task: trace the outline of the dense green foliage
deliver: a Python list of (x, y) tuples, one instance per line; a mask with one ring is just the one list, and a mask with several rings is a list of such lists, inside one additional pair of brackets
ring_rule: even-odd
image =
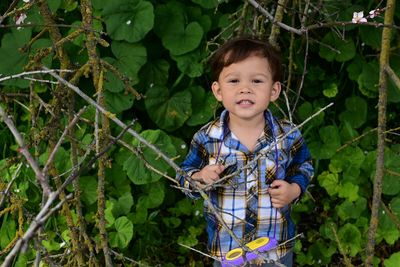
[[(220, 110), (209, 89), (210, 83), (206, 61), (218, 44), (235, 35), (246, 34), (269, 36), (272, 23), (246, 1), (188, 0), (159, 1), (153, 0), (124, 0), (110, 1), (92, 0), (94, 18), (92, 28), (58, 44), (46, 26), (57, 30), (62, 39), (81, 29), (83, 23), (80, 2), (72, 0), (47, 0), (54, 24), (50, 25), (38, 3), (17, 4), (18, 11), (4, 20), (0, 33), (0, 78), (30, 70), (40, 70), (42, 66), (55, 69), (65, 66), (56, 50), (63, 47), (68, 68), (75, 71), (64, 76), (95, 100), (99, 93), (105, 97), (105, 108), (127, 124), (135, 120), (133, 129), (177, 163), (183, 160), (193, 133), (202, 125), (217, 115)], [(309, 6), (304, 26), (317, 25), (306, 34), (296, 36), (282, 29), (277, 40), (284, 59), (285, 69), (284, 85), (294, 122), (300, 123), (331, 102), (335, 104), (306, 124), (302, 130), (313, 156), (316, 172), (308, 193), (293, 209), (299, 232), (305, 235), (296, 242), (296, 263), (300, 266), (340, 266), (351, 261), (355, 265), (361, 265), (365, 256), (376, 156), (376, 139), (379, 67), (382, 27), (350, 23), (354, 12), (373, 10), (378, 1), (324, 1)], [(126, 133), (122, 139), (135, 151), (117, 143), (109, 150), (104, 190), (106, 229), (114, 263), (131, 265), (131, 259), (146, 266), (201, 266), (211, 261), (204, 256), (185, 248), (180, 243), (206, 252), (206, 240), (201, 201), (192, 202), (169, 180), (162, 177), (161, 173), (174, 177), (176, 172), (155, 153)], [(43, 168), (52, 150), (49, 144), (57, 142), (72, 116), (84, 106), (89, 106), (57, 152), (49, 175), (51, 187), (56, 188), (55, 175), (63, 182), (77, 162), (86, 161), (94, 155), (95, 129), (95, 108), (64, 86), (15, 78), (0, 82), (1, 106), (13, 119), (39, 166)], [(44, 262), (58, 261), (63, 265), (76, 264), (75, 252), (78, 248), (89, 265), (104, 265), (100, 242), (98, 204), (98, 165), (82, 173), (76, 184), (67, 186), (66, 193), (80, 193), (59, 212), (47, 220), (38, 239), (15, 261), (15, 266), (26, 266), (34, 261), (36, 251), (41, 251)], [(34, 173), (23, 157), (10, 130), (4, 123), (0, 123), (0, 190), (4, 190), (15, 175), (11, 190), (0, 210), (0, 260), (4, 259), (17, 236), (21, 235), (41, 208), (42, 192)], [(376, 241), (376, 263), (394, 267), (400, 261), (400, 144), (399, 139), (400, 89), (390, 80), (388, 84), (387, 141), (382, 204)], [(99, 62), (101, 86), (93, 83), (86, 41), (90, 31), (94, 31)], [(288, 1), (282, 23), (300, 28), (305, 1)], [(396, 26), (393, 31), (390, 67), (400, 76), (400, 37)], [(278, 116), (290, 118), (283, 95), (273, 109)], [(79, 248), (73, 244), (71, 231), (83, 220), (85, 227), (78, 225)], [(22, 13), (28, 15), (21, 28), (13, 27), (15, 18)], [(13, 1), (0, 1), (0, 13), (4, 14)], [(110, 122), (110, 134), (116, 137), (122, 128)], [(277, 3), (273, 1), (260, 1), (273, 13)], [(368, 20), (372, 23), (382, 23), (384, 14), (383, 10), (379, 16)], [(400, 25), (400, 6), (395, 11), (395, 24)], [(40, 74), (31, 77), (51, 80), (50, 75)], [(82, 237), (83, 232), (90, 236), (90, 243)], [(162, 172), (157, 173), (148, 168), (148, 164)], [(74, 160), (73, 147), (78, 151)]]

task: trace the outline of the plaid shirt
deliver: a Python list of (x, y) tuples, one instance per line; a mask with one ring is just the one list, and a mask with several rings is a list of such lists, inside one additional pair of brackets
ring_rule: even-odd
[[(207, 165), (219, 163), (225, 166), (224, 172), (219, 176), (221, 177), (237, 172), (239, 173), (208, 192), (211, 202), (230, 229), (242, 242), (247, 243), (259, 237), (268, 237), (277, 239), (279, 244), (295, 236), (295, 226), (290, 217), (290, 206), (278, 209), (272, 207), (270, 197), (268, 193), (269, 184), (275, 179), (282, 179), (290, 183), (295, 183), (299, 185), (303, 195), (313, 174), (309, 151), (299, 131), (295, 130), (275, 146), (274, 141), (289, 132), (294, 127), (290, 122), (274, 118), (269, 110), (265, 112), (266, 125), (263, 134), (258, 140), (253, 153), (243, 146), (229, 129), (227, 122), (229, 117), (228, 111), (224, 110), (220, 117), (204, 126), (194, 135), (189, 152), (181, 167), (190, 176)], [(239, 246), (222, 226), (205, 202), (205, 215), (207, 223), (208, 241), (208, 246), (212, 255), (221, 258), (230, 250)], [(284, 256), (292, 246), (294, 242), (288, 242), (269, 254), (270, 258), (275, 260)], [(189, 183), (181, 176), (180, 181), (183, 186), (189, 187)], [(192, 192), (187, 194), (193, 198), (200, 197), (198, 193)], [(262, 156), (255, 161), (254, 160), (261, 152)], [(251, 163), (246, 169), (241, 168)]]

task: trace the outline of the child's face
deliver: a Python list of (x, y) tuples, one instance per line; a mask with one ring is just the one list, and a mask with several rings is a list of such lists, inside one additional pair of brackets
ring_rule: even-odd
[(268, 60), (265, 58), (255, 55), (247, 58), (242, 61), (234, 63), (224, 68), (221, 72), (217, 81), (212, 84), (212, 88), (214, 95), (218, 101), (221, 101), (223, 105), (230, 113), (230, 119), (248, 120), (263, 120), (264, 112), (268, 107), (269, 103), (274, 101), (279, 97), (281, 86), (279, 81), (273, 82)]

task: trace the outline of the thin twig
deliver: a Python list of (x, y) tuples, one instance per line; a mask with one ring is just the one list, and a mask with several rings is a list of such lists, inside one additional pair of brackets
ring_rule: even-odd
[(77, 121), (80, 117), (86, 110), (87, 107), (85, 105), (75, 116), (74, 118), (68, 125), (64, 130), (62, 134), (57, 143), (50, 154), (46, 163), (44, 167), (43, 168), (42, 172), (46, 177), (48, 169), (50, 165), (53, 161), (55, 157), (56, 153), (64, 140), (65, 137), (70, 129), (75, 125)]
[(22, 136), (15, 126), (13, 121), (10, 119), (1, 106), (0, 107), (0, 115), (14, 136), (14, 137), (20, 148), (19, 147), (19, 152), (24, 155), (24, 156), (34, 172), (36, 176), (37, 180), (42, 188), (44, 197), (47, 198), (51, 191), (49, 184), (46, 177), (44, 176), (37, 163), (25, 145), (24, 141)]
[(290, 32), (292, 32), (299, 35), (302, 35), (302, 31), (299, 30), (295, 28), (289, 26), (281, 22), (275, 20), (275, 18), (266, 10), (259, 4), (254, 0), (247, 0), (255, 9), (259, 11), (269, 19), (272, 23), (277, 25), (286, 30)]
[(29, 71), (16, 74), (15, 74), (1, 78), (0, 77), (0, 82), (4, 81), (21, 77), (29, 75), (38, 74), (45, 74), (55, 72), (74, 72), (73, 70), (69, 70), (53, 69), (49, 69), (45, 70), (41, 70)]

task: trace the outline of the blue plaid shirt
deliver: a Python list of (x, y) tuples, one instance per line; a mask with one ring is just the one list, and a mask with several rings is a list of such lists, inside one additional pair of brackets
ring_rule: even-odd
[[(309, 151), (298, 129), (294, 131), (275, 145), (274, 140), (278, 139), (295, 127), (290, 122), (274, 118), (269, 110), (265, 112), (266, 125), (263, 134), (258, 140), (253, 152), (243, 146), (229, 129), (228, 124), (229, 113), (225, 109), (220, 117), (204, 126), (194, 135), (188, 155), (181, 165), (182, 169), (190, 176), (207, 165), (220, 163), (226, 167), (220, 178), (230, 174), (239, 173), (218, 185), (208, 192), (211, 202), (230, 229), (245, 243), (264, 236), (277, 239), (281, 243), (295, 236), (295, 226), (290, 217), (290, 206), (278, 209), (272, 207), (268, 189), (271, 182), (275, 179), (282, 179), (290, 183), (295, 183), (299, 185), (303, 195), (313, 174), (313, 170)], [(222, 226), (205, 202), (205, 215), (207, 223), (208, 244), (211, 255), (221, 258), (230, 250), (239, 246)], [(289, 249), (293, 247), (293, 242), (289, 242), (284, 245), (278, 247), (275, 254), (277, 258), (283, 257)], [(189, 184), (182, 175), (180, 179), (182, 186), (189, 188)], [(191, 192), (187, 194), (193, 198), (199, 197), (199, 193)], [(254, 160), (261, 152), (262, 156), (255, 161)], [(245, 169), (242, 168), (250, 163)]]

